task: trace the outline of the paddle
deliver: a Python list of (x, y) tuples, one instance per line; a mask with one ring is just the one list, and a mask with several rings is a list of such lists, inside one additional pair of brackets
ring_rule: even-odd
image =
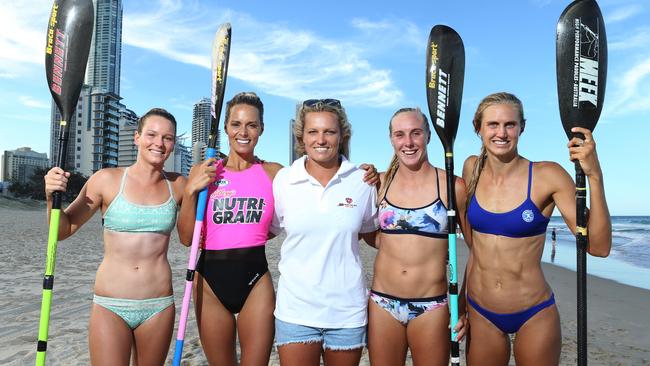
[[(83, 83), (93, 30), (94, 12), (91, 0), (55, 0), (50, 14), (46, 39), (45, 58), (46, 77), (51, 94), (62, 116), (58, 140), (58, 153), (55, 166), (65, 168), (69, 130), (69, 123), (77, 103)], [(46, 266), (44, 278), (37, 348), (36, 365), (45, 365), (55, 265), (61, 204), (61, 192), (54, 192), (50, 220), (47, 251)]]
[[(206, 159), (217, 156), (216, 146), (218, 133), (220, 115), (221, 113), (226, 82), (231, 39), (231, 27), (229, 23), (225, 23), (217, 30), (212, 47), (212, 92), (211, 115), (211, 123)], [(196, 265), (199, 246), (207, 201), (207, 186), (199, 194), (197, 202), (196, 217), (186, 278), (186, 283), (178, 330), (175, 351), (173, 361), (173, 366), (179, 366), (181, 361), (186, 325), (192, 292), (192, 287)]]
[[(584, 138), (583, 134), (575, 134), (570, 131), (574, 127), (583, 127), (593, 131), (600, 115), (605, 92), (607, 61), (607, 48), (605, 28), (601, 12), (595, 0), (576, 0), (569, 5), (560, 16), (557, 26), (556, 57), (558, 96), (561, 120), (565, 131), (569, 139), (574, 137)], [(586, 212), (586, 187), (585, 176), (578, 161), (575, 161), (576, 177), (576, 235), (577, 257), (577, 283), (578, 365), (587, 365), (586, 341), (587, 333), (586, 263), (586, 248), (588, 240)]]
[(433, 126), (443, 145), (445, 152), (445, 166), (447, 178), (449, 270), (449, 287), (451, 318), (451, 359), (452, 365), (460, 365), (459, 350), (459, 343), (455, 340), (457, 333), (453, 330), (458, 321), (458, 299), (456, 237), (456, 212), (455, 181), (453, 161), (453, 146), (458, 127), (463, 90), (465, 55), (463, 42), (459, 35), (451, 28), (443, 25), (437, 25), (432, 28), (428, 40), (426, 58), (426, 90), (429, 112)]

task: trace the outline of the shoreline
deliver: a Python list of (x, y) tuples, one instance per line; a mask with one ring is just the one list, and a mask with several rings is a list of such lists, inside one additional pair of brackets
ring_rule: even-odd
[[(0, 299), (0, 321), (3, 325), (0, 335), (0, 343), (4, 346), (0, 352), (0, 364), (14, 366), (34, 363), (39, 318), (47, 236), (45, 212), (41, 209), (0, 207), (0, 224), (4, 231), (0, 241), (0, 256), (5, 264), (0, 274), (0, 291), (3, 295)], [(100, 215), (96, 215), (74, 236), (59, 243), (57, 257), (47, 357), (49, 364), (88, 365), (87, 329), (95, 273), (102, 256)], [(645, 309), (650, 302), (650, 291), (588, 274), (588, 352), (590, 365), (625, 365), (650, 364), (650, 320)], [(576, 279), (575, 272), (556, 265), (543, 262), (542, 266), (548, 283), (553, 288), (560, 313), (563, 339), (561, 365), (574, 365), (576, 356), (576, 300), (575, 295)], [(173, 233), (168, 256), (172, 271), (177, 314), (176, 321), (177, 326), (183, 295), (184, 281), (189, 249), (181, 245)], [(207, 365), (200, 346), (193, 311), (190, 311), (186, 335), (183, 365)], [(282, 236), (269, 241), (266, 248), (269, 266), (275, 285), (278, 279), (277, 264)], [(361, 252), (367, 283), (371, 280), (375, 250), (362, 243)], [(459, 273), (463, 272), (467, 254), (466, 245), (458, 240)], [(175, 330), (166, 364), (171, 364), (176, 334)], [(270, 365), (278, 365), (278, 354), (273, 350)], [(365, 350), (361, 365), (369, 365)]]

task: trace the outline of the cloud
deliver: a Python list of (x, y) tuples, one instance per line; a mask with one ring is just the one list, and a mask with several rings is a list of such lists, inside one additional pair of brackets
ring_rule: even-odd
[(353, 27), (363, 32), (365, 36), (376, 40), (369, 44), (378, 45), (388, 45), (392, 46), (404, 44), (414, 47), (418, 51), (424, 51), (423, 45), (426, 44), (426, 35), (422, 33), (416, 24), (407, 20), (389, 20), (373, 21), (363, 18), (354, 18), (351, 23)]
[[(219, 23), (229, 21), (236, 25), (233, 36), (228, 75), (249, 83), (265, 93), (297, 100), (322, 96), (338, 97), (347, 105), (396, 106), (403, 97), (403, 92), (395, 86), (390, 70), (374, 66), (364, 52), (365, 45), (354, 41), (329, 39), (318, 35), (308, 30), (295, 29), (283, 24), (264, 22), (231, 10), (216, 12), (196, 3), (186, 4), (180, 1), (160, 0), (157, 9), (140, 12), (125, 12), (123, 28), (123, 43), (151, 51), (180, 62), (210, 68), (210, 42)], [(362, 23), (358, 22), (358, 30)]]
[(605, 102), (605, 109), (604, 113), (608, 118), (636, 112), (650, 112), (650, 54), (628, 68), (626, 72), (622, 73), (620, 78), (615, 79), (614, 91), (607, 93), (615, 99), (610, 103)]
[(643, 6), (636, 4), (632, 4), (621, 8), (619, 8), (609, 13), (604, 16), (605, 22), (608, 24), (613, 24), (625, 20), (638, 14), (643, 11)]
[(23, 0), (15, 0), (3, 5), (0, 15), (0, 50), (0, 78), (15, 78), (31, 70), (31, 66), (44, 64), (44, 50), (47, 19), (50, 9), (43, 3), (35, 6), (33, 1)]
[(19, 75), (15, 73), (5, 72), (0, 72), (0, 78), (9, 79), (14, 79), (18, 78)]
[(647, 49), (650, 45), (650, 27), (644, 26), (646, 27), (640, 27), (622, 37), (618, 37), (614, 40), (609, 42), (608, 47), (609, 50), (617, 50), (640, 49)]
[(48, 109), (50, 108), (50, 104), (41, 100), (34, 99), (33, 97), (29, 96), (19, 96), (18, 98), (19, 102), (23, 104), (24, 106), (32, 108), (37, 108)]

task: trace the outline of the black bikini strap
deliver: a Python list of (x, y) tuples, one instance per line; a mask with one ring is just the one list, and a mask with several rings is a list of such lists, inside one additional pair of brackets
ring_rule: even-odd
[(436, 168), (434, 167), (436, 174), (436, 180), (437, 188), (438, 200), (441, 200), (440, 189), (439, 181), (439, 177), (438, 168)]
[(390, 179), (386, 182), (387, 185), (386, 189), (382, 198), (382, 202), (383, 200), (387, 200), (386, 198), (389, 190), (393, 180), (394, 180), (395, 176), (397, 173), (397, 169), (399, 169), (399, 165), (396, 169), (396, 170), (392, 177), (385, 177)]

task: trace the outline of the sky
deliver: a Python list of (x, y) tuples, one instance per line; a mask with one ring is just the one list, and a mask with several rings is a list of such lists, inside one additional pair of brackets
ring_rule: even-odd
[[(522, 99), (528, 124), (519, 144), (519, 154), (529, 159), (559, 162), (573, 176), (573, 164), (568, 161), (567, 140), (559, 118), (555, 76), (555, 29), (560, 14), (570, 2), (566, 0), (442, 1), (329, 1), (325, 2), (283, 1), (138, 0), (124, 2), (121, 90), (122, 102), (139, 115), (154, 107), (164, 107), (174, 114), (179, 122), (179, 133), (191, 131), (192, 104), (211, 93), (210, 58), (212, 38), (221, 22), (232, 23), (232, 44), (225, 99), (241, 91), (257, 91), (265, 105), (265, 131), (255, 151), (262, 159), (289, 164), (289, 120), (295, 116), (296, 102), (310, 98), (340, 98), (352, 125), (351, 158), (355, 163), (368, 162), (385, 171), (392, 154), (387, 125), (393, 112), (404, 106), (420, 106), (426, 114), (425, 73), (425, 51), (428, 34), (435, 24), (448, 24), (463, 37), (466, 52), (464, 92), (458, 133), (454, 147), (456, 172), (459, 176), (464, 159), (480, 150), (480, 139), (475, 135), (470, 121), (481, 98), (496, 91), (510, 91)], [(610, 212), (614, 215), (650, 215), (650, 194), (645, 186), (650, 180), (650, 123), (650, 4), (645, 0), (599, 0), (605, 20), (609, 51), (607, 87), (604, 108), (594, 134), (603, 172)], [(51, 5), (49, 1), (19, 0), (4, 3), (0, 16), (0, 152), (26, 146), (49, 155), (51, 99), (44, 74), (45, 32)], [(428, 148), (431, 163), (443, 167), (443, 147), (434, 135)]]

